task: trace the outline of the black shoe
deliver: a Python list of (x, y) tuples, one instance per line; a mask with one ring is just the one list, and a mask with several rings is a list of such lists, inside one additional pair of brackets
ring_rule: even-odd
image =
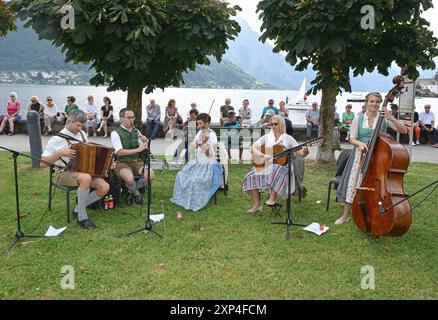
[(95, 229), (96, 227), (94, 223), (89, 219), (88, 218), (81, 221), (78, 221), (78, 223), (82, 228), (87, 229)]
[(134, 200), (134, 197), (132, 193), (128, 193), (126, 197), (126, 200), (128, 205), (132, 205)]
[(143, 205), (143, 198), (141, 194), (137, 194), (139, 195), (134, 195), (134, 199), (136, 204), (139, 205)]

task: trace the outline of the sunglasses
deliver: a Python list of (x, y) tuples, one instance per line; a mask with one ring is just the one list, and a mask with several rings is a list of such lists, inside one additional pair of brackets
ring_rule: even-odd
[(47, 99), (47, 101), (52, 101), (54, 99)]
[(271, 126), (277, 126), (280, 124), (278, 123), (270, 123)]

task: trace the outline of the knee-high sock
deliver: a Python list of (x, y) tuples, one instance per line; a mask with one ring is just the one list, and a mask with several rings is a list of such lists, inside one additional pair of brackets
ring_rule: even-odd
[(94, 203), (102, 198), (102, 197), (97, 194), (96, 191), (92, 191), (94, 192), (90, 192), (88, 196), (86, 206), (88, 206), (92, 204), (93, 203)]
[(136, 196), (137, 196), (139, 195), (139, 191), (138, 190), (135, 181), (133, 185), (134, 186), (130, 186), (126, 185), (126, 186), (130, 192)]
[(78, 188), (77, 192), (78, 198), (78, 204), (76, 208), (75, 209), (78, 213), (78, 220), (80, 221), (84, 220), (88, 218), (86, 210), (87, 202), (88, 197), (90, 192), (90, 189)]

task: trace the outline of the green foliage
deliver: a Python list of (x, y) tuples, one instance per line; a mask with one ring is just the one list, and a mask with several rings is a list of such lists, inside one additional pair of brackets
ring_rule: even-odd
[[(0, 71), (19, 72), (33, 70), (51, 72), (49, 71), (70, 70), (75, 71), (81, 75), (84, 79), (79, 83), (87, 83), (90, 78), (94, 76), (94, 70), (88, 71), (89, 66), (81, 64), (65, 63), (65, 56), (47, 40), (39, 40), (38, 37), (32, 29), (23, 27), (23, 22), (17, 21), (17, 32), (10, 33), (4, 38), (0, 39)], [(251, 89), (275, 89), (274, 86), (264, 82), (260, 83), (234, 64), (225, 59), (218, 63), (216, 59), (212, 57), (210, 65), (198, 65), (195, 70), (183, 74), (184, 83), (186, 87), (240, 88)]]
[(82, 62), (86, 64), (91, 63), (97, 74), (90, 82), (95, 85), (110, 83), (109, 90), (123, 90), (145, 88), (148, 94), (158, 87), (177, 86), (182, 82), (182, 72), (195, 69), (196, 64), (210, 64), (207, 56), (211, 55), (219, 60), (227, 47), (226, 42), (236, 36), (240, 28), (236, 21), (229, 20), (239, 8), (228, 8), (227, 3), (217, 0), (189, 0), (173, 1), (151, 0), (78, 0), (70, 2), (75, 11), (75, 30), (64, 30), (59, 26), (62, 17), (59, 13), (64, 1), (42, 0), (14, 0), (14, 8), (22, 20), (29, 19), (26, 26), (31, 26), (41, 38), (50, 40), (66, 54), (66, 60), (76, 63)]
[[(351, 91), (349, 74), (350, 68), (355, 76), (362, 75), (365, 71), (372, 72), (376, 69), (386, 76), (392, 63), (396, 62), (399, 66), (407, 67), (407, 74), (415, 80), (419, 74), (416, 68), (435, 69), (433, 58), (438, 55), (437, 40), (428, 28), (429, 23), (419, 15), (432, 6), (432, 0), (402, 0), (398, 1), (372, 0), (366, 2), (359, 0), (340, 1), (300, 0), (279, 1), (275, 0), (261, 0), (258, 6), (263, 23), (261, 41), (271, 39), (276, 41), (274, 52), (286, 51), (288, 62), (299, 70), (304, 70), (310, 65), (317, 71), (313, 92), (323, 88), (326, 81), (335, 81), (337, 88)], [(373, 7), (375, 11), (375, 28), (366, 30), (361, 27), (361, 21), (367, 15), (360, 10), (365, 4)]]
[[(438, 221), (435, 199), (429, 198), (416, 210), (411, 228), (402, 237), (382, 237), (378, 243), (360, 232), (353, 222), (338, 226), (332, 224), (341, 214), (342, 208), (333, 201), (329, 212), (325, 212), (324, 196), (327, 191), (327, 182), (334, 174), (336, 166), (316, 166), (314, 162), (306, 160), (305, 182), (310, 194), (300, 202), (294, 197), (292, 205), (294, 222), (308, 225), (313, 221), (329, 225), (330, 230), (320, 237), (294, 226), (290, 228), (291, 237), (287, 242), (284, 238), (286, 227), (272, 225), (268, 208), (257, 214), (250, 214), (245, 211), (251, 207), (251, 200), (242, 193), (240, 185), (242, 178), (250, 169), (250, 165), (230, 165), (229, 170), (229, 198), (219, 193), (216, 206), (212, 200), (207, 207), (198, 212), (188, 212), (170, 203), (176, 171), (170, 171), (164, 174), (158, 170), (152, 185), (152, 214), (160, 213), (163, 200), (165, 219), (153, 228), (164, 236), (162, 240), (152, 233), (124, 237), (128, 232), (144, 226), (146, 207), (125, 206), (112, 211), (89, 211), (90, 219), (98, 225), (96, 230), (82, 230), (73, 221), (59, 237), (42, 239), (22, 238), (10, 253), (0, 256), (0, 299), (216, 299), (362, 299), (437, 299), (436, 281), (438, 274), (436, 263), (436, 228)], [(20, 202), (22, 229), (25, 234), (42, 234), (50, 224), (58, 228), (65, 226), (65, 194), (58, 189), (54, 196), (52, 211), (43, 214), (47, 206), (48, 172), (30, 169), (30, 160), (19, 156)], [(4, 204), (0, 217), (0, 247), (3, 251), (12, 242), (16, 230), (14, 184), (12, 158), (9, 153), (0, 152), (0, 193)], [(437, 165), (416, 163), (409, 168), (405, 184), (406, 192), (410, 194), (433, 181), (438, 169)], [(75, 290), (62, 290), (60, 283), (63, 275), (60, 268), (69, 264), (75, 269)], [(361, 273), (361, 268), (366, 265), (373, 266), (376, 275), (375, 290), (361, 290), (361, 280), (366, 274)], [(182, 223), (174, 216), (178, 209), (186, 219)], [(284, 204), (279, 221), (285, 221)], [(417, 205), (422, 197), (418, 195), (413, 201)]]
[(4, 1), (5, 0), (0, 0), (0, 38), (4, 37), (8, 31), (12, 31), (16, 29), (15, 24), (15, 19), (12, 13)]

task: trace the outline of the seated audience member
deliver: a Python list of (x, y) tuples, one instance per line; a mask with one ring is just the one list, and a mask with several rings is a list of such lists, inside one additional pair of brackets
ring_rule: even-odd
[(156, 103), (155, 99), (151, 99), (150, 104), (146, 107), (147, 115), (147, 124), (146, 131), (147, 131), (146, 135), (152, 140), (153, 140), (157, 137), (158, 133), (159, 130), (162, 125), (161, 122), (161, 113), (160, 106)]
[(318, 129), (319, 123), (320, 113), (317, 102), (313, 102), (312, 104), (312, 108), (307, 111), (305, 115), (306, 121), (307, 121), (306, 126), (307, 126), (306, 135), (307, 139), (311, 139), (311, 133), (314, 128)]
[(17, 95), (15, 92), (11, 92), (9, 96), (10, 96), (10, 99), (7, 104), (6, 109), (6, 114), (2, 116), (0, 127), (0, 135), (3, 135), (5, 130), (6, 124), (9, 124), (9, 131), (8, 136), (13, 136), (14, 134), (14, 122), (21, 119), (20, 111), (21, 105), (20, 101), (17, 99)]
[(432, 144), (432, 147), (438, 147), (438, 132), (436, 128), (435, 130), (435, 117), (434, 113), (430, 111), (431, 107), (431, 105), (427, 103), (424, 107), (425, 111), (420, 114), (419, 119), (420, 126), (421, 132), (421, 136), (425, 138), (427, 137)]

